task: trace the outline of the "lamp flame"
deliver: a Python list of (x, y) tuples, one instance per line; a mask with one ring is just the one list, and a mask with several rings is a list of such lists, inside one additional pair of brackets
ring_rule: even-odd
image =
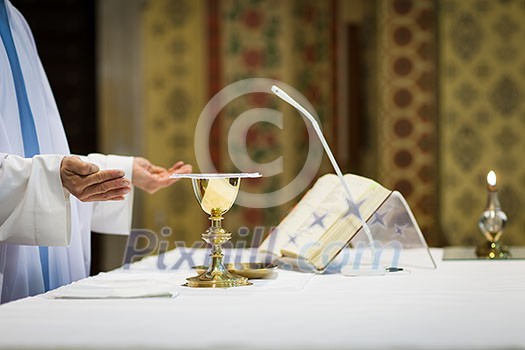
[(491, 170), (487, 175), (487, 181), (488, 185), (492, 186), (496, 186), (496, 176), (495, 172)]

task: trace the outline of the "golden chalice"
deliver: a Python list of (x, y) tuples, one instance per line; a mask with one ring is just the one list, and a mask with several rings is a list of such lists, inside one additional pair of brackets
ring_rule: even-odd
[(212, 261), (205, 271), (196, 276), (188, 278), (185, 286), (193, 287), (218, 288), (224, 288), (251, 285), (247, 278), (232, 273), (227, 270), (223, 263), (223, 258), (222, 245), (230, 239), (232, 234), (223, 228), (221, 223), (223, 219), (223, 215), (231, 208), (235, 201), (238, 194), (241, 178), (252, 177), (260, 177), (261, 175), (257, 173), (242, 173), (238, 174), (175, 174), (171, 177), (182, 177), (191, 178), (193, 187), (194, 193), (203, 211), (207, 213), (211, 222), (210, 226), (202, 235), (202, 239), (212, 246), (210, 257)]

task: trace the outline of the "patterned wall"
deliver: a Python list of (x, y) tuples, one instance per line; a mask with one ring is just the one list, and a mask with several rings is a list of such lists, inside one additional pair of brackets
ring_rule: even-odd
[[(511, 220), (503, 240), (511, 244), (525, 244), (525, 217), (519, 209), (525, 201), (525, 163), (521, 162), (525, 147), (525, 48), (523, 44), (525, 37), (525, 0), (363, 0), (364, 17), (367, 91), (367, 109), (371, 155), (367, 153), (367, 173), (388, 187), (399, 189), (407, 198), (430, 245), (473, 244), (481, 238), (475, 226), (485, 201), (485, 175), (491, 168), (497, 172), (502, 203)], [(244, 78), (262, 77), (279, 79), (295, 87), (312, 102), (322, 121), (329, 142), (334, 145), (337, 86), (336, 36), (338, 1), (219, 0), (150, 0), (144, 2), (142, 22), (145, 135), (145, 156), (166, 166), (180, 158), (194, 164), (193, 135), (197, 118), (208, 99), (224, 86)], [(292, 109), (267, 94), (256, 94), (228, 105), (212, 132), (213, 158), (222, 172), (235, 170), (230, 161), (224, 138), (234, 117), (255, 106), (281, 110), (293, 134), (262, 123), (251, 128), (248, 137), (249, 152), (255, 161), (266, 162), (284, 154), (287, 166), (283, 174), (243, 185), (244, 191), (267, 192), (281, 187), (292, 179), (304, 162), (306, 150), (305, 126)], [(146, 198), (144, 215), (146, 227), (157, 231), (164, 226), (177, 227), (176, 238), (194, 242), (208, 222), (194, 201), (190, 183), (182, 182), (167, 190)], [(236, 207), (228, 217), (226, 227), (235, 232), (239, 226), (273, 225), (278, 223), (293, 202), (267, 210)], [(332, 171), (325, 159), (320, 173)]]
[(525, 218), (522, 207), (525, 202), (525, 164), (522, 159), (525, 152), (525, 33), (525, 0), (503, 0), (497, 1), (477, 0), (447, 1), (440, 2), (439, 14), (440, 56), (441, 74), (440, 79), (441, 115), (440, 156), (442, 189), (441, 222), (451, 244), (474, 244), (482, 239), (477, 227), (477, 221), (486, 201), (486, 175), (492, 168), (497, 174), (501, 204), (511, 220), (502, 239), (509, 244), (525, 244)]
[[(336, 135), (337, 120), (346, 116), (338, 115), (337, 107), (338, 100), (337, 80), (343, 78), (339, 75), (338, 66), (336, 29), (339, 24), (337, 12), (339, 8), (337, 1), (315, 1), (295, 0), (293, 7), (293, 41), (292, 62), (289, 67), (293, 72), (293, 86), (304, 95), (309, 102), (313, 105), (322, 125), (324, 135), (334, 154), (338, 154)], [(300, 156), (306, 156), (308, 149), (308, 138), (305, 136), (307, 132), (305, 125), (296, 118), (295, 127), (303, 131), (295, 133), (293, 151), (298, 159), (297, 166), (304, 165), (304, 159)], [(325, 156), (324, 161), (321, 165), (320, 173), (335, 172)], [(300, 169), (295, 169), (296, 174)]]
[(377, 47), (372, 48), (376, 55), (374, 67), (369, 68), (377, 74), (376, 91), (377, 95), (372, 94), (368, 102), (373, 107), (377, 101), (381, 101), (373, 116), (377, 142), (378, 156), (377, 168), (379, 181), (388, 188), (397, 189), (406, 197), (429, 244), (436, 245), (443, 244), (437, 225), (438, 194), (437, 189), (437, 120), (436, 79), (437, 72), (436, 57), (436, 37), (435, 4), (433, 0), (395, 0), (391, 1), (377, 1), (372, 9), (377, 15)]
[[(206, 19), (205, 5), (204, 1), (179, 0), (156, 0), (145, 2), (143, 13), (143, 54), (145, 133), (145, 154), (151, 161), (168, 167), (178, 160), (183, 160), (191, 164), (196, 165), (193, 147), (193, 137), (197, 118), (207, 101), (205, 65)], [(200, 209), (194, 197), (190, 180), (181, 180), (174, 185), (153, 195), (145, 196), (144, 220), (146, 228), (159, 232), (164, 227), (172, 227), (174, 240), (186, 240), (189, 244), (200, 239), (200, 235), (207, 223), (206, 216)]]
[[(262, 77), (286, 82), (297, 89), (312, 103), (321, 119), (330, 141), (332, 132), (332, 96), (334, 96), (332, 62), (334, 55), (331, 49), (334, 41), (331, 26), (334, 13), (333, 2), (268, 0), (264, 1), (244, 1), (222, 0), (220, 4), (220, 19), (221, 75), (223, 87), (243, 79)], [(226, 140), (232, 121), (242, 113), (253, 108), (267, 108), (283, 112), (284, 126), (283, 131), (268, 123), (258, 123), (250, 128), (247, 139), (248, 152), (255, 163), (267, 163), (283, 155), (284, 161), (284, 173), (254, 181), (244, 181), (242, 185), (244, 191), (255, 193), (267, 193), (279, 190), (295, 177), (304, 164), (308, 150), (308, 140), (305, 124), (295, 111), (283, 103), (275, 95), (264, 93), (248, 95), (231, 102), (225, 109), (220, 122), (222, 140), (219, 169), (223, 171), (238, 171), (231, 162)], [(227, 216), (227, 227), (235, 233), (240, 226), (247, 226), (250, 230), (260, 225), (270, 228), (278, 224), (288, 210), (299, 198), (282, 205), (263, 209), (234, 206)], [(321, 171), (327, 171), (326, 164)]]
[[(261, 1), (239, 1), (225, 0), (220, 2), (221, 36), (220, 41), (221, 53), (221, 88), (244, 79), (263, 77), (281, 80), (285, 74), (283, 53), (285, 49), (284, 42), (283, 24), (286, 11), (286, 3), (277, 0)], [(259, 93), (246, 95), (229, 103), (220, 119), (221, 132), (220, 137), (221, 161), (218, 166), (221, 171), (234, 172), (240, 171), (232, 164), (230, 152), (236, 151), (228, 149), (227, 137), (231, 124), (240, 114), (254, 108), (268, 108), (276, 110), (280, 108), (278, 100), (269, 94)], [(248, 153), (255, 163), (264, 163), (272, 161), (282, 155), (284, 147), (281, 130), (269, 123), (256, 123), (249, 130), (246, 142)], [(279, 207), (264, 209), (234, 206), (227, 217), (227, 227), (235, 233), (240, 226), (246, 226), (252, 229), (258, 225), (275, 225), (279, 219)], [(264, 177), (260, 179), (243, 181), (242, 186), (243, 191), (254, 193), (272, 192), (280, 188), (283, 174), (272, 177)]]

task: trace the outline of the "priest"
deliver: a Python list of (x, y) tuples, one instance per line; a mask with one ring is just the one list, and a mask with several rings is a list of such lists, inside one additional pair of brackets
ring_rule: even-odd
[(173, 183), (170, 173), (191, 173), (191, 166), (178, 161), (168, 170), (152, 164), (145, 158), (95, 154), (79, 157), (70, 155), (66, 137), (55, 101), (38, 55), (33, 37), (26, 21), (8, 0), (0, 0), (0, 285), (2, 303), (43, 292), (85, 277), (90, 271), (90, 231), (124, 234), (130, 232), (133, 186), (152, 193)]

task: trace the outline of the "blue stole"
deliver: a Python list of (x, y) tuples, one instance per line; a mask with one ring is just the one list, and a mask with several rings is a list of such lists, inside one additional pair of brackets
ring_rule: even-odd
[[(40, 153), (39, 144), (33, 117), (28, 98), (23, 75), (9, 24), (5, 0), (0, 0), (0, 35), (6, 51), (10, 65), (16, 93), (24, 150), (24, 156), (29, 159)], [(47, 247), (39, 247), (45, 290), (49, 290), (49, 272), (48, 251)]]

